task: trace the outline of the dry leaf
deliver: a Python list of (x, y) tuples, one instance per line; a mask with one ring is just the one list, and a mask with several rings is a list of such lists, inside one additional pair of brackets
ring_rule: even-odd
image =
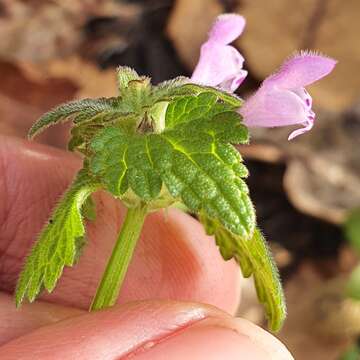
[[(71, 80), (59, 77), (54, 79), (50, 77), (41, 79), (29, 78), (19, 65), (4, 62), (0, 62), (0, 68), (2, 76), (2, 80), (0, 86), (0, 133), (25, 138), (28, 130), (34, 121), (46, 111), (58, 104), (71, 99), (79, 88)], [(65, 146), (66, 129), (63, 125), (59, 128), (50, 129), (39, 137), (39, 141), (61, 147)]]
[(139, 11), (136, 5), (123, 4), (110, 0), (79, 0), (75, 1), (65, 0), (61, 1), (55, 0), (22, 1), (18, 0), (1, 0), (3, 11), (0, 23), (0, 58), (15, 61), (25, 61), (38, 62), (68, 55), (74, 53), (82, 43), (84, 39), (83, 25), (92, 17), (130, 17)]
[(255, 76), (262, 79), (274, 72), (287, 56), (300, 49), (315, 49), (333, 57), (339, 61), (335, 71), (331, 75), (312, 87), (311, 92), (320, 106), (330, 110), (343, 110), (353, 103), (360, 95), (360, 77), (356, 75), (360, 66), (360, 48), (358, 44), (358, 35), (360, 31), (359, 15), (360, 11), (360, 2), (356, 0), (300, 0), (296, 1), (282, 0), (258, 0), (254, 1), (244, 0), (237, 11), (247, 18), (247, 26), (244, 33), (237, 42), (245, 54), (246, 64)]
[(335, 279), (327, 283), (310, 263), (304, 263), (300, 268), (296, 275), (292, 277), (285, 287), (285, 291), (288, 308), (288, 316), (286, 321), (282, 330), (278, 335), (279, 339), (284, 342), (291, 352), (296, 360), (302, 360), (314, 359), (319, 360), (338, 360), (338, 358), (352, 342), (351, 337), (346, 337), (345, 330), (353, 334), (354, 325), (359, 329), (359, 319), (355, 320), (354, 314), (342, 296), (339, 284), (343, 285), (345, 279)]
[[(60, 104), (75, 98), (111, 96), (117, 95), (116, 74), (113, 69), (104, 71), (100, 70), (93, 64), (76, 57), (45, 62), (40, 65), (27, 63), (12, 64), (0, 61), (0, 68), (3, 75), (0, 87), (0, 133), (25, 138), (29, 128), (43, 113)], [(60, 124), (54, 128), (50, 128), (40, 136), (38, 141), (64, 148), (66, 147), (68, 136), (68, 125)]]
[(200, 45), (206, 40), (208, 32), (217, 15), (222, 13), (223, 9), (218, 0), (177, 0), (170, 16), (167, 28), (167, 33), (172, 42), (175, 47), (180, 58), (189, 69), (193, 69), (197, 62), (199, 57)]
[(61, 78), (68, 79), (77, 85), (78, 91), (74, 96), (77, 98), (82, 98), (89, 97), (93, 98), (98, 97), (109, 97), (116, 96), (118, 91), (117, 88), (115, 69), (100, 70), (96, 65), (77, 56), (74, 56), (63, 59), (58, 59), (46, 62), (40, 65), (26, 63), (21, 65), (30, 78), (44, 79), (49, 77), (54, 78)]

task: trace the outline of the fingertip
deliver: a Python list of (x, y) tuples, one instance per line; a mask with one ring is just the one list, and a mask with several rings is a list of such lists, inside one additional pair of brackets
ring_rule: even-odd
[(293, 360), (293, 357), (289, 351), (284, 344), (273, 335), (260, 327), (245, 319), (239, 318), (235, 318), (231, 320), (231, 321), (238, 332), (247, 336), (257, 346), (267, 352), (269, 357), (266, 359), (283, 360)]

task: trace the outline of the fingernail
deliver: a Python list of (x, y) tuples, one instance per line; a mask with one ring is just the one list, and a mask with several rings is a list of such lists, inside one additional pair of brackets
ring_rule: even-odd
[(238, 332), (236, 329), (229, 328), (223, 325), (216, 319), (206, 319), (170, 335), (170, 337), (147, 343), (132, 354), (136, 359), (143, 360), (149, 359), (154, 360), (168, 359), (177, 360), (189, 359), (196, 360), (204, 359), (208, 360), (229, 359), (250, 359), (254, 360), (261, 359), (269, 359), (268, 353), (264, 349), (260, 347), (247, 336)]
[(232, 318), (229, 322), (235, 327), (238, 332), (247, 336), (257, 346), (262, 349), (268, 354), (266, 359), (273, 360), (295, 360), (291, 354), (284, 344), (274, 336), (260, 327), (247, 320), (240, 318)]

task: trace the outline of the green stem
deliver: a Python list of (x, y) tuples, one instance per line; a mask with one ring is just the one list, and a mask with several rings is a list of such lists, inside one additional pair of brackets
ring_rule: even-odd
[(115, 304), (129, 264), (130, 262), (146, 216), (147, 212), (146, 206), (142, 205), (137, 207), (128, 209), (126, 216), (111, 256), (98, 288), (96, 294), (90, 307), (90, 311), (97, 310), (114, 305)]
[(357, 265), (353, 271), (352, 272), (346, 286), (346, 295), (356, 300), (360, 300), (360, 265)]

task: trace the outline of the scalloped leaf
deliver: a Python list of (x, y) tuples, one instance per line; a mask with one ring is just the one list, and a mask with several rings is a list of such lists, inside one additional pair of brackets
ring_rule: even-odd
[[(150, 202), (158, 196), (164, 184), (174, 200), (181, 200), (193, 213), (203, 210), (210, 216), (218, 219), (228, 229), (244, 237), (251, 237), (254, 229), (255, 219), (254, 210), (248, 195), (248, 189), (242, 178), (247, 176), (247, 171), (238, 152), (231, 144), (247, 143), (248, 139), (247, 129), (241, 124), (240, 114), (229, 110), (229, 106), (221, 101), (212, 93), (204, 93), (196, 97), (182, 98), (175, 101), (175, 109), (168, 113), (166, 119), (168, 126), (161, 134), (128, 134), (120, 128), (107, 128), (97, 134), (89, 146), (94, 153), (89, 164), (91, 172), (115, 195), (121, 197), (130, 189), (143, 201)], [(186, 100), (185, 113), (182, 106), (176, 106)]]
[(218, 246), (223, 257), (226, 260), (233, 258), (239, 263), (244, 277), (248, 277), (253, 276), (259, 301), (264, 305), (266, 314), (269, 322), (269, 328), (273, 331), (278, 331), (281, 327), (286, 317), (286, 306), (285, 299), (280, 280), (278, 270), (266, 242), (260, 230), (256, 228), (251, 239), (245, 239), (238, 235), (226, 229), (217, 220), (209, 218), (206, 214), (200, 212), (199, 217), (208, 235), (214, 235)]
[(87, 99), (72, 101), (61, 105), (46, 113), (30, 128), (28, 136), (32, 138), (50, 126), (74, 118), (74, 123), (79, 123), (91, 119), (100, 114), (111, 113), (115, 111), (119, 112), (120, 111), (126, 113), (126, 109), (118, 109), (117, 106), (119, 103), (119, 98), (100, 98), (96, 99)]
[(89, 195), (97, 189), (97, 188), (84, 171), (80, 171), (77, 177), (63, 197), (59, 204), (55, 209), (49, 221), (40, 234), (38, 239), (26, 260), (24, 268), (21, 273), (17, 284), (15, 297), (17, 306), (20, 306), (26, 297), (30, 302), (34, 301), (44, 287), (48, 292), (52, 292), (56, 284), (62, 273), (64, 266), (73, 266), (76, 262), (79, 256), (80, 251), (85, 242), (84, 238), (85, 230), (82, 218), (81, 209)]
[(181, 86), (176, 87), (169, 89), (168, 96), (170, 97), (191, 95), (196, 96), (202, 93), (206, 92), (211, 93), (215, 95), (223, 102), (231, 106), (235, 109), (239, 108), (243, 104), (243, 100), (234, 94), (215, 87), (205, 86), (192, 83), (188, 83)]

